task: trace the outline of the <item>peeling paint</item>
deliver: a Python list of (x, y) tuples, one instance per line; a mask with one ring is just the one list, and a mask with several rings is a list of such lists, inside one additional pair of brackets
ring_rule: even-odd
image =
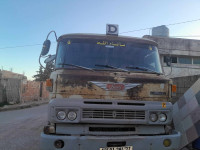
[[(107, 71), (98, 71), (93, 72), (89, 71), (71, 70), (65, 70), (57, 75), (57, 81), (56, 79), (57, 87), (55, 92), (57, 98), (73, 98), (96, 99), (108, 99), (135, 100), (158, 101), (168, 101), (169, 99), (168, 87), (169, 81), (163, 77), (155, 74), (134, 73), (130, 73), (122, 72), (111, 73)], [(126, 85), (129, 84), (139, 83), (139, 86), (122, 91), (108, 91), (90, 82), (90, 81), (94, 81), (102, 83), (114, 83), (112, 84), (121, 83)], [(150, 92), (165, 92), (167, 95), (151, 95)]]

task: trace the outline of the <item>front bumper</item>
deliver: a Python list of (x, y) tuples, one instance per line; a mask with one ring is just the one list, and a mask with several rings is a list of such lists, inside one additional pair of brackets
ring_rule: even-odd
[[(175, 133), (170, 135), (165, 135), (145, 136), (72, 136), (52, 135), (47, 135), (43, 133), (41, 133), (41, 141), (40, 146), (41, 150), (56, 150), (54, 143), (57, 140), (63, 140), (64, 142), (64, 146), (61, 150), (98, 150), (101, 148), (107, 147), (107, 142), (120, 142), (124, 141), (126, 142), (126, 146), (133, 146), (133, 150), (175, 150), (179, 148), (181, 134), (178, 132)], [(163, 142), (164, 139), (170, 139), (172, 144), (168, 147), (164, 147)]]

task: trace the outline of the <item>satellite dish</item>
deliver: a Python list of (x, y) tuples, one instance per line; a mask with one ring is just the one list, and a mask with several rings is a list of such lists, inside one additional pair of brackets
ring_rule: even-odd
[(47, 63), (45, 64), (52, 62), (54, 59), (55, 61), (56, 55), (55, 54), (53, 55), (48, 55), (50, 56), (46, 59), (45, 59), (44, 63)]

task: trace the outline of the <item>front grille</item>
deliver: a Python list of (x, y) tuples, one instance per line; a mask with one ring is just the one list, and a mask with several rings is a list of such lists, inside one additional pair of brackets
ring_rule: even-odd
[(84, 118), (88, 118), (105, 119), (137, 119), (144, 120), (145, 118), (145, 111), (140, 111), (124, 110), (99, 110), (87, 109), (83, 109), (82, 113), (82, 117)]
[(135, 131), (135, 127), (100, 127), (96, 126), (98, 127), (89, 127), (89, 131), (94, 132), (128, 132)]

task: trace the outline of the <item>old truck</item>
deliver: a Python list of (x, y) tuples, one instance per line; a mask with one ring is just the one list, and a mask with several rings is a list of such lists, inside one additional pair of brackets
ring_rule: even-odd
[[(41, 134), (41, 149), (46, 150), (56, 149), (71, 150), (175, 150), (179, 148), (181, 134), (173, 129), (171, 94), (176, 90), (170, 79), (166, 78), (163, 73), (157, 48), (157, 43), (147, 39), (122, 36), (117, 36), (118, 28), (114, 25), (107, 25), (107, 35), (93, 34), (68, 34), (60, 36), (57, 40), (58, 44), (56, 54), (53, 58), (49, 57), (47, 62), (51, 62), (55, 57), (55, 65), (54, 70), (51, 74), (50, 79), (47, 80), (47, 87), (50, 92), (50, 100), (48, 108), (48, 123)], [(44, 56), (49, 52), (50, 42), (47, 37), (42, 50), (40, 57)]]

